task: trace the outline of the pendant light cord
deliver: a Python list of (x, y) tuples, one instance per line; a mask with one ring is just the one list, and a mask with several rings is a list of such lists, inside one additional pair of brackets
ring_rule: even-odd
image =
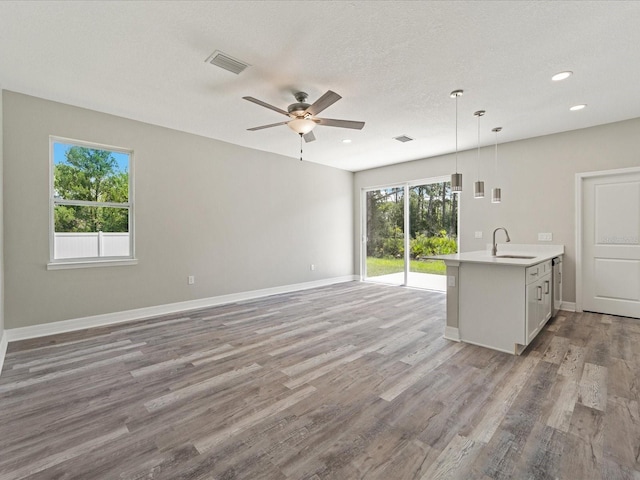
[(497, 127), (491, 130), (495, 132), (495, 169), (496, 183), (498, 180), (498, 174), (499, 170), (498, 165), (498, 134), (502, 129), (502, 127)]
[(455, 139), (455, 172), (457, 175), (458, 157), (458, 96), (460, 95), (456, 95), (455, 100), (456, 118)]
[(497, 129), (495, 132), (495, 166), (496, 180), (497, 182), (498, 164), (498, 135), (499, 131)]
[(481, 115), (478, 115), (478, 144), (477, 151), (478, 149), (477, 162), (477, 180), (480, 181), (479, 169), (480, 161), (480, 119)]

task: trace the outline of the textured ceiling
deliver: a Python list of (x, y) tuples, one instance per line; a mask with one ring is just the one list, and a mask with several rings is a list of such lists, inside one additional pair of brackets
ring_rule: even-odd
[[(304, 146), (306, 160), (354, 171), (447, 153), (455, 149), (455, 103), (448, 94), (458, 87), (466, 92), (459, 100), (459, 149), (475, 148), (478, 128), (472, 112), (483, 108), (481, 144), (493, 144), (492, 127), (503, 126), (499, 141), (503, 142), (640, 117), (640, 63), (636, 57), (640, 42), (640, 1), (458, 1), (454, 2), (382, 1), (210, 1), (121, 2), (117, 1), (25, 2), (1, 1), (0, 6), (0, 86), (7, 89), (185, 131), (265, 151), (296, 157), (299, 152), (299, 139), (286, 125), (248, 133), (247, 128), (286, 120), (282, 115), (241, 99), (249, 95), (284, 109), (294, 101), (292, 91), (308, 91), (311, 102), (330, 89), (344, 97), (319, 116), (367, 122), (361, 131), (318, 126), (314, 132), (318, 140)], [(238, 76), (204, 62), (217, 49), (252, 65)], [(562, 70), (573, 70), (574, 76), (562, 82), (551, 82), (550, 76)], [(405, 134), (416, 140), (405, 144), (392, 139)], [(583, 102), (589, 107), (574, 113), (567, 108)]]

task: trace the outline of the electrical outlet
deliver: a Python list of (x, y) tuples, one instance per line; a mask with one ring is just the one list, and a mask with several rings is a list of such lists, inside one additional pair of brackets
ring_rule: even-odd
[(552, 233), (538, 233), (538, 241), (552, 241)]
[(315, 264), (310, 264), (310, 269), (311, 271), (315, 271), (316, 267)]
[(483, 232), (481, 231), (475, 231), (475, 238), (478, 239), (482, 239), (483, 237)]
[(448, 284), (447, 282), (448, 287), (455, 287), (456, 285), (456, 277), (452, 275), (448, 275), (447, 278)]
[(195, 282), (195, 277), (193, 276), (188, 276), (188, 283), (189, 285), (193, 285)]

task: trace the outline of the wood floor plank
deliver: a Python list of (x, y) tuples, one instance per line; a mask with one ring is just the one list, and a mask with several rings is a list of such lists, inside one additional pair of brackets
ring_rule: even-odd
[(570, 345), (559, 367), (558, 374), (572, 378), (579, 382), (582, 375), (584, 366), (586, 348), (581, 346), (570, 344)]
[(102, 447), (104, 444), (117, 439), (129, 433), (125, 426), (113, 431), (92, 439), (77, 446), (70, 447), (58, 453), (54, 453), (18, 469), (5, 473), (0, 473), (0, 480), (19, 480), (35, 474), (73, 458), (81, 456), (92, 450)]
[(563, 360), (570, 346), (570, 341), (568, 338), (557, 336), (555, 336), (551, 341), (549, 346), (544, 353), (541, 361), (546, 361), (551, 363), (560, 364)]
[(190, 386), (177, 389), (160, 397), (147, 401), (144, 405), (147, 410), (151, 412), (172, 406), (175, 403), (184, 400), (201, 392), (212, 389), (238, 377), (262, 369), (260, 365), (253, 363), (253, 364), (218, 375), (204, 381), (190, 385)]
[(500, 385), (492, 395), (490, 404), (480, 412), (482, 416), (480, 422), (476, 424), (475, 428), (468, 434), (468, 438), (485, 443), (489, 443), (511, 407), (522, 390), (525, 386), (539, 361), (538, 357), (530, 356), (522, 359), (516, 366), (512, 367), (514, 371), (509, 377), (509, 380)]
[(622, 397), (610, 396), (607, 406), (608, 410), (603, 420), (604, 424), (604, 437), (603, 446), (606, 459), (612, 460), (617, 464), (632, 470), (640, 471), (640, 438), (637, 433), (640, 428), (640, 412), (638, 401)]
[(546, 421), (546, 425), (562, 432), (568, 432), (571, 424), (571, 418), (573, 414), (574, 407), (578, 399), (579, 388), (577, 382), (571, 378), (565, 377), (559, 375), (555, 383), (551, 392), (551, 396), (554, 400)]
[(587, 407), (576, 403), (569, 432), (566, 437), (560, 469), (560, 478), (572, 478), (588, 480), (605, 480), (602, 475), (603, 467), (603, 451), (604, 429), (603, 422), (604, 412)]
[(380, 397), (387, 401), (391, 401), (414, 384), (421, 378), (428, 373), (444, 363), (464, 347), (462, 343), (453, 343), (429, 358), (428, 360), (417, 365), (401, 379), (395, 383), (395, 385), (381, 394)]
[(420, 480), (454, 480), (469, 477), (471, 468), (475, 459), (479, 452), (485, 445), (480, 442), (475, 442), (467, 438), (457, 435), (446, 447), (431, 466), (424, 474)]
[(585, 363), (583, 373), (579, 385), (579, 390), (578, 401), (582, 404), (588, 407), (603, 411), (606, 411), (607, 395), (607, 383), (608, 369), (599, 365), (589, 363)]
[(268, 407), (242, 419), (219, 432), (217, 432), (212, 435), (196, 440), (193, 444), (200, 453), (206, 452), (232, 436), (252, 427), (257, 422), (263, 421), (271, 416), (279, 413), (312, 394), (317, 390), (312, 386), (307, 386), (274, 403)]

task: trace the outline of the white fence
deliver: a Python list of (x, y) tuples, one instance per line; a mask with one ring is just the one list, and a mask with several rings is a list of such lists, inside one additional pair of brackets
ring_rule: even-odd
[(91, 233), (55, 233), (54, 246), (54, 259), (100, 257), (130, 256), (129, 232), (116, 233), (94, 232)]

